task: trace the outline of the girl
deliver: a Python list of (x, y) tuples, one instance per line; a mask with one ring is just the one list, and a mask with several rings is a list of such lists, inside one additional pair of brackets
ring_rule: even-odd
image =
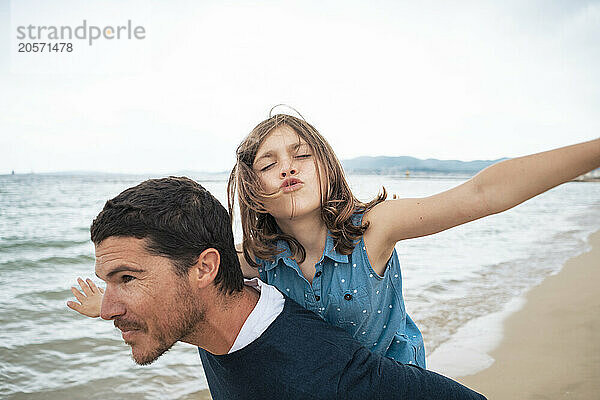
[[(238, 196), (244, 241), (238, 247), (242, 269), (246, 278), (259, 277), (331, 323), (348, 331), (368, 348), (404, 363), (425, 367), (425, 355), (421, 333), (406, 312), (403, 301), (400, 267), (394, 244), (401, 240), (429, 235), (489, 215), (501, 212), (564, 182), (600, 166), (600, 139), (501, 162), (485, 169), (466, 182), (452, 189), (426, 198), (387, 200), (385, 191), (369, 203), (359, 202), (351, 192), (338, 159), (329, 145), (314, 127), (302, 119), (280, 113), (258, 124), (238, 147), (236, 164), (231, 173), (228, 185), (229, 210), (233, 216), (234, 200)], [(69, 302), (69, 307), (89, 316), (99, 316), (101, 293), (88, 279), (88, 285), (78, 280), (86, 295), (73, 288), (73, 293), (81, 303)]]

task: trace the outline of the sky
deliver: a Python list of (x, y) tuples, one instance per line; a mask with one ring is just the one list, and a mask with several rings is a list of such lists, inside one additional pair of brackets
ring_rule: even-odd
[[(185, 170), (224, 171), (233, 167), (236, 146), (259, 122), (267, 118), (271, 107), (282, 102), (294, 107), (327, 138), (340, 159), (378, 155), (465, 160), (515, 157), (597, 138), (600, 131), (600, 1), (402, 1), (188, 1), (116, 0), (74, 1), (0, 0), (0, 174), (14, 172), (97, 171), (128, 173), (166, 173)], [(18, 39), (20, 26), (81, 26), (85, 19), (87, 26), (143, 26), (144, 39), (82, 40)], [(73, 52), (18, 53), (19, 45), (42, 41), (72, 43)]]

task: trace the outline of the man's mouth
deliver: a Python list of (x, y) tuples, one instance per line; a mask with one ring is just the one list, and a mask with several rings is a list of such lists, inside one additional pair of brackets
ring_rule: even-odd
[(281, 184), (280, 188), (284, 193), (287, 192), (291, 192), (296, 190), (300, 188), (304, 185), (302, 181), (300, 179), (296, 178), (288, 178)]
[(119, 322), (115, 321), (114, 323), (115, 327), (122, 331), (122, 336), (125, 342), (127, 342), (137, 333), (142, 331), (141, 327), (137, 325)]
[(141, 330), (138, 329), (134, 329), (130, 330), (122, 330), (122, 337), (125, 342), (130, 342), (133, 336)]

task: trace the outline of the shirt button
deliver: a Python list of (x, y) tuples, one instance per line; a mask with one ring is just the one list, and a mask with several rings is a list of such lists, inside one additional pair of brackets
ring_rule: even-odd
[(316, 278), (320, 277), (322, 273), (321, 271), (317, 271), (315, 275)]
[(318, 301), (320, 300), (320, 296), (316, 295), (315, 296), (315, 300)]
[(352, 297), (354, 297), (350, 294), (345, 294), (344, 297), (344, 299), (348, 301), (352, 300)]

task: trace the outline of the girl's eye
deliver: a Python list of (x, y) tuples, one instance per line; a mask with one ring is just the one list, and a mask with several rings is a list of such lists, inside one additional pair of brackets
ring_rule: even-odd
[(267, 170), (272, 166), (276, 163), (271, 163), (260, 169), (261, 173), (262, 172)]
[(130, 275), (124, 275), (121, 277), (122, 281), (122, 282), (126, 283), (131, 281), (136, 278)]
[(304, 154), (302, 155), (297, 155), (296, 158), (300, 158), (300, 159), (304, 158), (308, 158), (311, 157), (311, 154)]

